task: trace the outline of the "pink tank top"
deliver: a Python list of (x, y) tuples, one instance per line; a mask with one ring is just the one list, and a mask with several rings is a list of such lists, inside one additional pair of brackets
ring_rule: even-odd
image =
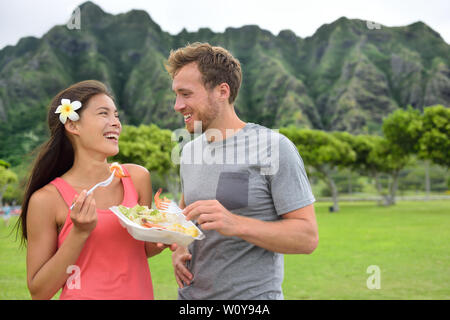
[[(87, 240), (75, 264), (79, 269), (77, 280), (64, 285), (60, 298), (65, 300), (92, 299), (112, 300), (118, 299), (123, 300), (154, 299), (150, 272), (145, 250), (145, 242), (136, 240), (120, 224), (114, 213), (109, 210), (97, 210), (97, 224)], [(138, 203), (138, 195), (130, 177), (121, 178), (124, 189), (124, 197), (121, 204), (130, 208)], [(73, 198), (77, 193), (63, 178), (56, 178), (51, 183), (56, 187), (66, 203), (70, 208)], [(61, 246), (73, 225), (68, 211), (65, 223), (58, 236), (58, 248)], [(71, 276), (72, 281), (77, 274), (77, 269), (73, 269)], [(128, 175), (127, 169), (122, 166), (126, 175)]]

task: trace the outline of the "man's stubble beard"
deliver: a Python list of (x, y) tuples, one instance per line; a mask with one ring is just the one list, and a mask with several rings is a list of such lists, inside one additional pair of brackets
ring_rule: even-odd
[[(193, 133), (197, 131), (200, 131), (200, 125), (201, 123), (201, 133), (203, 133), (207, 130), (210, 129), (211, 124), (218, 116), (220, 112), (220, 105), (213, 100), (209, 95), (207, 101), (208, 105), (205, 112), (198, 112), (198, 120), (195, 120), (194, 123), (192, 131), (187, 128), (187, 125), (186, 128), (191, 133)], [(200, 122), (200, 124), (196, 124), (196, 122)]]

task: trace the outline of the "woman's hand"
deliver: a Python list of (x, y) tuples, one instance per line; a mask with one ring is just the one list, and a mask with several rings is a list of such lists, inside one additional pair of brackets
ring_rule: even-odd
[(88, 235), (93, 231), (96, 226), (97, 222), (97, 214), (96, 210), (95, 201), (92, 193), (87, 196), (87, 191), (83, 190), (78, 196), (75, 196), (75, 203), (73, 208), (70, 213), (70, 217), (72, 221), (74, 226), (74, 230), (81, 234)]
[(149, 258), (158, 254), (162, 252), (164, 249), (169, 248), (170, 248), (171, 251), (175, 251), (178, 247), (175, 243), (171, 245), (167, 245), (162, 243), (146, 242), (145, 241), (145, 245), (147, 258)]
[(178, 249), (178, 245), (175, 243), (174, 243), (170, 245), (162, 243), (157, 243), (156, 245), (160, 250), (161, 248), (161, 251), (167, 248), (171, 248), (169, 249), (173, 252), (177, 250)]

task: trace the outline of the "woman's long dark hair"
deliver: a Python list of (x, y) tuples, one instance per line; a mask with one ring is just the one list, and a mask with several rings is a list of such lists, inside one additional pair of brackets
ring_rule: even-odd
[(57, 177), (61, 176), (72, 167), (74, 160), (74, 151), (71, 143), (66, 134), (65, 127), (59, 119), (59, 114), (54, 113), (61, 103), (61, 99), (69, 99), (72, 101), (81, 101), (82, 107), (76, 111), (80, 116), (89, 100), (89, 99), (98, 94), (105, 94), (112, 97), (107, 88), (103, 83), (95, 80), (87, 80), (75, 84), (57, 94), (52, 100), (49, 107), (47, 119), (50, 132), (50, 139), (39, 148), (39, 153), (35, 161), (27, 184), (21, 209), (21, 214), (16, 227), (18, 233), (21, 231), (22, 244), (25, 245), (27, 240), (27, 213), (30, 199), (34, 192), (45, 186)]

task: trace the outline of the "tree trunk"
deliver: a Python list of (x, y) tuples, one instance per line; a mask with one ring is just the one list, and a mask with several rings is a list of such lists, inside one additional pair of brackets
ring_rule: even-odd
[(8, 185), (7, 183), (6, 185), (5, 185), (1, 188), (0, 189), (0, 206), (3, 206), (3, 202), (2, 201), (4, 192), (5, 192)]
[(430, 176), (429, 172), (430, 168), (430, 160), (426, 159), (428, 160), (425, 160), (425, 186), (426, 196), (426, 200), (429, 200), (430, 194)]
[(392, 183), (390, 184), (389, 197), (389, 205), (393, 205), (396, 204), (396, 190), (397, 192), (399, 173), (400, 173), (399, 170), (397, 170), (393, 172), (391, 176), (392, 176)]
[(338, 192), (337, 187), (332, 177), (332, 175), (330, 171), (328, 170), (323, 170), (323, 172), (326, 177), (328, 185), (330, 188), (332, 195), (333, 203), (332, 212), (337, 212), (339, 211), (338, 196)]
[(330, 184), (331, 189), (332, 193), (333, 203), (333, 212), (338, 212), (339, 210), (338, 197), (338, 193), (337, 188), (333, 180), (334, 179), (331, 179)]
[(348, 178), (348, 192), (351, 197), (352, 194), (352, 171), (349, 171)]
[(374, 175), (376, 186), (378, 193), (382, 198), (382, 202), (378, 204), (380, 204), (385, 206), (389, 205), (390, 200), (388, 195), (383, 192), (383, 189), (379, 178), (379, 174), (377, 171)]

